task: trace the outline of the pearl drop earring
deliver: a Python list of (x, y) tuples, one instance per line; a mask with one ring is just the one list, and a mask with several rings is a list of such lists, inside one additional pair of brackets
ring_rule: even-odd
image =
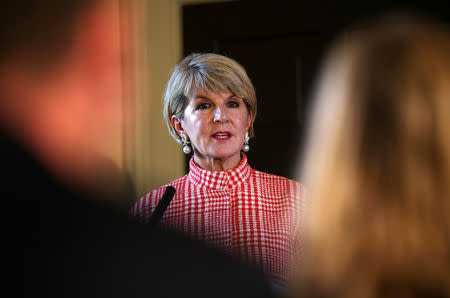
[(247, 131), (244, 142), (242, 149), (243, 152), (248, 152), (250, 150), (249, 141), (249, 136)]
[(188, 139), (185, 134), (182, 134), (181, 139), (182, 137), (183, 147), (182, 149), (185, 154), (190, 154), (192, 151), (192, 149), (190, 145), (190, 141)]

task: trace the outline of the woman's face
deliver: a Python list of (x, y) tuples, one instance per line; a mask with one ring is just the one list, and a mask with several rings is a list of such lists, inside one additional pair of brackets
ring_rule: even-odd
[(240, 160), (240, 153), (246, 134), (251, 123), (252, 116), (248, 111), (243, 99), (227, 92), (223, 93), (217, 93), (209, 91), (199, 91), (194, 93), (187, 106), (184, 112), (184, 119), (181, 120), (175, 117), (173, 123), (176, 130), (180, 133), (185, 133), (190, 140), (194, 153), (194, 158), (199, 159), (208, 160), (212, 159), (227, 162), (231, 162), (233, 168)]

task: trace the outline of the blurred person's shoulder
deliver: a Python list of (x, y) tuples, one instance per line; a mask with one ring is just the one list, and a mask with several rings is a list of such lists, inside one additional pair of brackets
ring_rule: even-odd
[(271, 293), (263, 273), (234, 259), (180, 235), (133, 222), (115, 208), (103, 204), (98, 200), (61, 184), (24, 148), (6, 136), (1, 135), (1, 157), (4, 166), (1, 183), (4, 203), (3, 229), (8, 231), (4, 234), (4, 239), (9, 245), (10, 266), (16, 282), (22, 289), (24, 296), (32, 293), (60, 297), (74, 297), (82, 293), (86, 297), (102, 296), (117, 297), (133, 297), (145, 295), (161, 297), (270, 297)]

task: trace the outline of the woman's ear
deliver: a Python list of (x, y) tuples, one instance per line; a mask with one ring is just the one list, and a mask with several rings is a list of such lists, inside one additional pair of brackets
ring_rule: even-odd
[(253, 116), (252, 112), (250, 112), (248, 113), (247, 126), (247, 131), (250, 127), (252, 122)]
[(182, 124), (182, 120), (177, 117), (176, 115), (172, 115), (171, 120), (171, 124), (172, 126), (180, 137), (185, 133)]

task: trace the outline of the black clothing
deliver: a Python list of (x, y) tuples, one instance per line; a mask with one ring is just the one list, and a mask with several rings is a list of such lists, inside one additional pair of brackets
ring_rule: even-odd
[(216, 297), (270, 297), (271, 293), (267, 281), (262, 273), (227, 256), (178, 235), (132, 222), (125, 215), (82, 192), (71, 189), (60, 183), (45, 168), (20, 146), (0, 134), (0, 160), (2, 167), (1, 182), (1, 197), (4, 203), (2, 225), (5, 246), (9, 248), (4, 257), (12, 271), (14, 284), (9, 283), (17, 297)]

